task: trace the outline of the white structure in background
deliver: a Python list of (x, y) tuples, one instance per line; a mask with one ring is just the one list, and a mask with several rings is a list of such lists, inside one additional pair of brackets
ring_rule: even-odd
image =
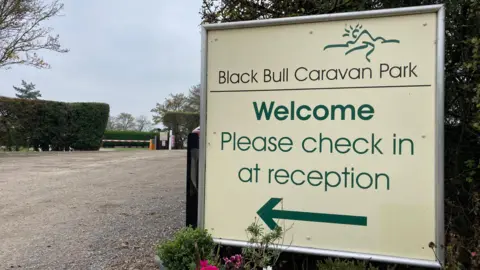
[(171, 150), (173, 146), (175, 139), (174, 141), (174, 136), (172, 134), (172, 130), (170, 130), (169, 133), (169, 141), (170, 139), (169, 144), (169, 150)]

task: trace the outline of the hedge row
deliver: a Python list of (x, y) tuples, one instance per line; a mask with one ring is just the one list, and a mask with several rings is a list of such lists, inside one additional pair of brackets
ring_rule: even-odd
[[(128, 131), (124, 131), (106, 130), (103, 139), (106, 140), (147, 140), (154, 139), (155, 136), (158, 136), (158, 133), (154, 132), (150, 132)], [(142, 146), (140, 147), (148, 147), (150, 142), (103, 142), (103, 147), (127, 146), (129, 147), (133, 146), (134, 147)]]
[(32, 100), (0, 97), (0, 145), (12, 149), (14, 148), (18, 150), (21, 147), (32, 147), (36, 150), (41, 149), (45, 151), (51, 150), (56, 151), (68, 150), (70, 147), (76, 150), (98, 150), (101, 145), (102, 139), (107, 123), (110, 109), (108, 104), (100, 103), (70, 103), (40, 100)]

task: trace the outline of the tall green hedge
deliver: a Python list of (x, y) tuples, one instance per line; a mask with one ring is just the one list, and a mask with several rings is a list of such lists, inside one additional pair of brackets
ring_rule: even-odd
[[(103, 139), (106, 140), (149, 140), (154, 138), (159, 133), (153, 132), (127, 131), (105, 130)], [(145, 147), (149, 145), (149, 142), (103, 142), (104, 147), (127, 146), (140, 146)]]
[(70, 103), (40, 100), (31, 100), (12, 98), (0, 97), (0, 146), (5, 146), (12, 150), (18, 149), (21, 147), (32, 147), (36, 150), (41, 149), (47, 152), (50, 148), (54, 151), (59, 151), (68, 150), (70, 147), (76, 150), (97, 150), (100, 148), (104, 131), (106, 127), (110, 108), (108, 104), (100, 103)]
[(75, 149), (98, 149), (102, 143), (102, 139), (108, 120), (109, 112), (109, 108), (108, 104), (88, 103), (72, 103), (71, 105), (72, 111), (70, 115), (71, 119), (71, 132), (74, 136), (72, 147)]

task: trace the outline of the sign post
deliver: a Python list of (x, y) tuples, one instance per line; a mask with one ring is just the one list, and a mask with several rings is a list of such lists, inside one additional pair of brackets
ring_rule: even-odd
[(169, 132), (167, 131), (161, 131), (159, 134), (160, 139), (159, 139), (161, 142), (162, 147), (166, 147), (166, 145), (169, 139)]
[(444, 10), (442, 4), (407, 8), (204, 25), (202, 35), (202, 93), (200, 145), (198, 226), (209, 230), (217, 243), (239, 246), (247, 246), (245, 229), (258, 217), (266, 228), (273, 229), (278, 225), (290, 229), (285, 237), (290, 244), (280, 247), (291, 252), (354, 258), (431, 267), (439, 267), (445, 258), (440, 247), (444, 245), (443, 210), (443, 126)]

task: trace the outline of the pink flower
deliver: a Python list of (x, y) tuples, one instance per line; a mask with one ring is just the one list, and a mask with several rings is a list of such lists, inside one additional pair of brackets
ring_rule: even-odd
[(200, 262), (201, 270), (220, 270), (215, 266), (209, 265), (207, 260), (203, 260), (201, 261)]
[(226, 269), (230, 269), (230, 267), (233, 267), (233, 269), (240, 269), (242, 265), (242, 256), (239, 254), (235, 254), (237, 255), (233, 255), (229, 257), (231, 258), (225, 257), (223, 259), (225, 263), (225, 266), (229, 268)]
[(475, 252), (473, 252), (471, 253), (472, 257), (474, 257), (478, 254)]

